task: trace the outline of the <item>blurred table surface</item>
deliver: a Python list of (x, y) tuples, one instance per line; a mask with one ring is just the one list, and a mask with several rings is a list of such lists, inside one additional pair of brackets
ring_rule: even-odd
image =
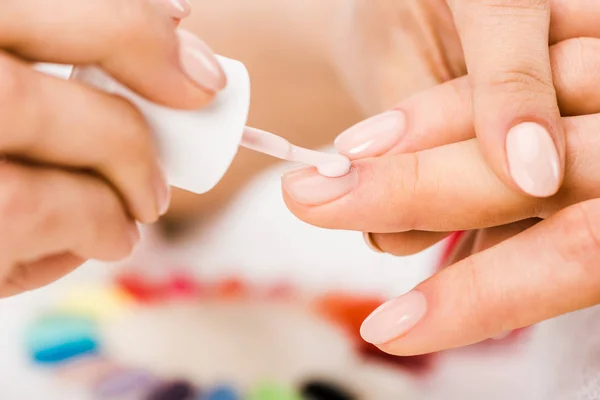
[[(322, 291), (342, 289), (375, 293), (391, 296), (406, 292), (427, 275), (439, 255), (439, 247), (413, 257), (399, 258), (373, 253), (363, 244), (361, 233), (323, 230), (306, 225), (293, 217), (284, 206), (280, 192), (280, 166), (257, 178), (217, 220), (195, 233), (185, 243), (168, 247), (145, 234), (144, 242), (133, 257), (137, 266), (151, 273), (165, 269), (165, 262), (188, 266), (189, 270), (206, 279), (235, 275), (252, 282), (275, 282), (282, 279), (290, 280), (304, 289)], [(45, 374), (31, 370), (24, 352), (22, 329), (25, 323), (38, 311), (49, 304), (69, 285), (80, 282), (96, 282), (109, 278), (119, 267), (90, 262), (70, 276), (44, 289), (0, 301), (0, 348), (2, 352), (0, 359), (0, 398), (14, 400), (41, 398), (48, 400), (70, 398), (85, 399), (84, 394), (68, 392), (73, 389), (60, 387)]]

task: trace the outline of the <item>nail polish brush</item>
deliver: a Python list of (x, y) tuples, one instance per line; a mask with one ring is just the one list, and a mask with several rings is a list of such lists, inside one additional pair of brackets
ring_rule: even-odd
[(171, 185), (199, 194), (208, 192), (221, 180), (229, 168), (240, 146), (284, 160), (315, 166), (322, 175), (329, 177), (344, 176), (350, 169), (351, 164), (348, 158), (338, 154), (320, 152), (299, 147), (276, 135), (262, 130), (246, 126), (250, 104), (250, 78), (247, 70), (241, 62), (217, 56), (226, 74), (228, 82), (227, 87), (217, 95), (209, 106), (196, 110), (176, 110), (153, 103), (135, 93), (98, 68), (91, 66), (73, 68), (71, 79), (86, 83), (106, 92), (122, 96), (132, 102), (140, 111), (156, 136), (163, 161), (167, 179)]

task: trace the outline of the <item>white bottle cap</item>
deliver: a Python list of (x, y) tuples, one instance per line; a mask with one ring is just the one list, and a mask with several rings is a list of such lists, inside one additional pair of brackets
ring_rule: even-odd
[(177, 110), (157, 105), (143, 98), (121, 84), (97, 67), (75, 67), (71, 78), (80, 81), (85, 82), (104, 91), (122, 96), (132, 102), (143, 115), (156, 136), (161, 154), (164, 168), (169, 184), (191, 192), (201, 194), (210, 190), (222, 179), (237, 153), (247, 121), (250, 103), (250, 81), (248, 71), (241, 62), (222, 57), (218, 57), (227, 77), (228, 83), (226, 88), (217, 94), (211, 105), (201, 109), (190, 111)]

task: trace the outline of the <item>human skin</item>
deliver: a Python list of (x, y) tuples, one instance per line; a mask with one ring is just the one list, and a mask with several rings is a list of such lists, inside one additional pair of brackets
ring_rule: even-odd
[[(192, 15), (182, 22), (182, 26), (200, 35), (219, 53), (243, 61), (250, 70), (253, 90), (250, 125), (274, 132), (301, 146), (315, 148), (330, 145), (339, 133), (365, 117), (384, 110), (409, 95), (465, 72), (461, 62), (462, 53), (452, 34), (452, 26), (442, 7), (425, 8), (433, 13), (429, 20), (445, 19), (443, 24), (420, 23), (423, 8), (418, 1), (404, 2), (409, 6), (402, 10), (400, 32), (397, 25), (379, 25), (391, 29), (373, 30), (369, 28), (379, 15), (387, 11), (386, 2), (379, 1), (370, 8), (362, 4), (355, 10), (350, 2), (339, 0), (311, 0), (300, 2), (288, 0), (224, 1), (192, 0)], [(253, 176), (278, 161), (269, 157), (242, 149), (222, 182), (210, 192), (201, 196), (174, 189), (171, 209), (164, 221), (168, 223), (199, 223), (220, 210)], [(365, 34), (363, 44), (371, 49), (372, 62), (355, 63), (356, 57), (363, 58), (364, 47), (355, 46), (355, 27)], [(370, 11), (366, 20), (354, 21), (350, 16), (355, 11)], [(441, 48), (438, 38), (446, 38), (446, 43)], [(378, 47), (369, 45), (376, 42), (388, 44)], [(450, 62), (444, 61), (448, 56), (457, 60)], [(387, 73), (379, 74), (384, 67)]]
[(198, 38), (187, 32), (174, 30), (173, 19), (186, 13), (185, 7), (169, 1), (120, 0), (76, 1), (19, 0), (0, 3), (0, 118), (2, 122), (0, 129), (0, 216), (3, 226), (0, 236), (0, 297), (10, 296), (48, 284), (90, 259), (109, 261), (125, 258), (139, 240), (138, 223), (153, 223), (168, 209), (170, 198), (170, 189), (164, 177), (153, 138), (144, 120), (133, 106), (121, 98), (97, 91), (78, 82), (62, 80), (34, 71), (31, 62), (98, 65), (139, 94), (157, 103), (180, 109), (194, 109), (208, 105), (216, 93), (226, 86), (226, 78), (211, 50)]
[(417, 251), (445, 237), (449, 231), (483, 229), (478, 235), (467, 234), (456, 251), (461, 256), (448, 262), (447, 268), (421, 284), (407, 295), (389, 301), (366, 320), (361, 331), (365, 339), (391, 354), (414, 355), (467, 345), (565, 313), (599, 304), (597, 293), (598, 272), (596, 267), (600, 253), (600, 235), (597, 228), (600, 215), (597, 162), (599, 158), (598, 135), (600, 100), (596, 88), (600, 79), (597, 69), (600, 40), (593, 38), (574, 38), (553, 45), (550, 52), (558, 97), (565, 119), (567, 167), (564, 185), (556, 195), (545, 199), (535, 199), (509, 189), (494, 174), (486, 163), (474, 135), (469, 79), (462, 77), (418, 94), (398, 104), (391, 113), (403, 113), (411, 121), (399, 142), (388, 147), (380, 157), (356, 158), (353, 172), (346, 177), (326, 180), (310, 169), (283, 175), (284, 198), (291, 210), (304, 221), (326, 228), (378, 232), (370, 235), (372, 244), (381, 251), (400, 255)]

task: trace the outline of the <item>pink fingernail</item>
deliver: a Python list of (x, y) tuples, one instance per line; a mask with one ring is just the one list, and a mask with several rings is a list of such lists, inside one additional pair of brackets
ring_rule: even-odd
[(509, 169), (514, 181), (524, 192), (537, 197), (547, 197), (556, 193), (560, 185), (560, 163), (558, 153), (553, 140), (548, 131), (539, 124), (528, 122), (513, 127), (508, 133), (506, 141), (506, 146)]
[(214, 54), (208, 46), (193, 34), (180, 28), (177, 32), (180, 40), (180, 57), (181, 65), (184, 71), (191, 80), (204, 89), (213, 92), (217, 92), (226, 87), (226, 79), (225, 74)]
[(315, 168), (310, 167), (288, 171), (282, 177), (282, 185), (285, 192), (295, 201), (304, 205), (319, 205), (331, 202), (340, 198), (351, 192), (356, 186), (358, 182), (358, 173), (353, 169), (346, 175), (336, 178), (327, 178), (318, 173)]
[(164, 6), (166, 12), (168, 12), (170, 16), (174, 18), (181, 19), (185, 18), (189, 16), (191, 12), (191, 5), (189, 1), (185, 0), (159, 0), (160, 4)]
[(379, 345), (387, 343), (404, 335), (418, 323), (424, 316), (427, 310), (427, 302), (425, 297), (420, 291), (412, 291), (401, 297), (388, 301), (375, 310), (363, 323), (360, 330), (361, 335), (364, 340), (375, 345)]
[(378, 156), (387, 152), (393, 148), (400, 140), (406, 129), (406, 119), (404, 114), (400, 111), (390, 111), (372, 117), (353, 126), (338, 136), (335, 141), (335, 147), (341, 153), (351, 158), (362, 158)]

